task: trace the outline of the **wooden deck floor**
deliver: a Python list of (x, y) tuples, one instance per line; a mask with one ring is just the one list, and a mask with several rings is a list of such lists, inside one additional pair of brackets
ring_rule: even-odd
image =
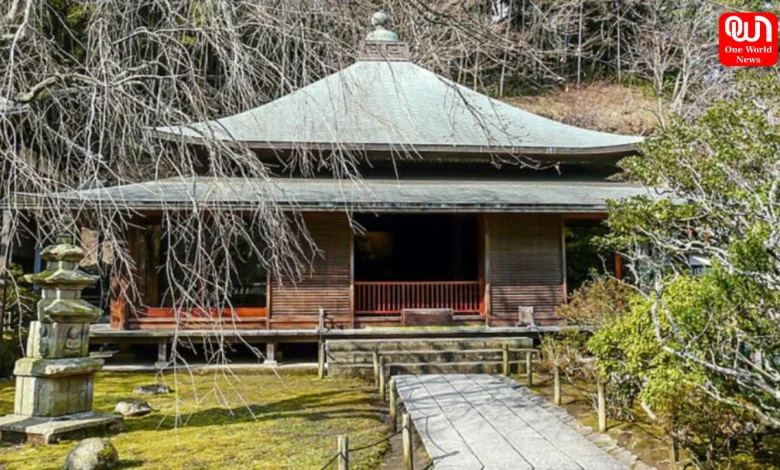
[(529, 399), (530, 390), (522, 388), (513, 388), (505, 378), (482, 374), (470, 375), (403, 375), (394, 377), (397, 390), (436, 469), (482, 469), (615, 470), (628, 468), (553, 415)]

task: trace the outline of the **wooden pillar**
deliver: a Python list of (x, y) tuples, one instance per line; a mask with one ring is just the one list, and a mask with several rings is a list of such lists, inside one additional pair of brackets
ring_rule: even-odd
[(618, 280), (622, 280), (623, 276), (623, 262), (622, 258), (619, 253), (616, 252), (614, 255), (614, 259), (615, 277)]
[(380, 360), (379, 351), (375, 350), (372, 354), (373, 363), (374, 381), (374, 386), (379, 387), (380, 378), (379, 380), (380, 366), (379, 368)]
[(379, 366), (379, 391), (380, 397), (383, 402), (386, 401), (386, 386), (385, 369), (384, 364), (380, 363)]
[(350, 229), (349, 233), (350, 239), (349, 249), (350, 253), (349, 264), (349, 316), (350, 328), (355, 329), (355, 278), (354, 272), (355, 242), (354, 244), (355, 235)]
[(486, 314), (486, 307), (485, 302), (486, 298), (485, 293), (485, 241), (484, 218), (484, 214), (479, 214), (477, 217), (478, 228), (477, 232), (478, 234), (477, 247), (478, 269), (478, 274), (480, 298), (480, 303), (479, 307), (481, 316)]
[(561, 233), (560, 238), (561, 242), (562, 274), (562, 298), (564, 303), (568, 302), (568, 294), (567, 271), (567, 265), (566, 248), (565, 233), (566, 235), (565, 226), (565, 219), (562, 215), (560, 225), (560, 231)]
[(484, 243), (484, 293), (484, 309), (487, 326), (490, 326), (491, 310), (491, 278), (490, 255), (490, 227), (489, 222), (490, 218), (487, 214), (483, 214), (483, 221)]
[(326, 345), (325, 341), (321, 341), (318, 346), (318, 377), (322, 380), (325, 376), (326, 349)]
[(270, 330), (272, 325), (272, 311), (273, 281), (273, 277), (271, 274), (271, 270), (268, 270), (266, 274), (266, 329)]
[(560, 368), (558, 364), (555, 364), (553, 368), (554, 390), (554, 405), (560, 406), (562, 402), (561, 391)]
[(168, 342), (167, 338), (161, 340), (158, 344), (158, 359), (157, 357), (158, 362), (168, 362)]
[(509, 377), (510, 373), (509, 348), (507, 344), (504, 344), (503, 347), (502, 351), (503, 367), (503, 375)]
[(338, 449), (339, 457), (337, 458), (338, 466), (338, 470), (349, 470), (349, 441), (348, 436), (338, 436)]
[(168, 338), (161, 338), (158, 342), (158, 349), (157, 360), (155, 364), (154, 364), (156, 369), (164, 369), (168, 364)]
[(412, 423), (409, 414), (404, 413), (402, 417), (402, 430), (403, 450), (404, 470), (414, 470), (414, 460), (412, 440)]
[(277, 343), (272, 341), (266, 342), (266, 351), (264, 363), (266, 365), (275, 366), (277, 365), (276, 356)]
[(397, 432), (397, 396), (395, 388), (395, 380), (391, 378), (389, 385), (389, 406), (390, 424), (391, 432)]
[(528, 388), (533, 386), (533, 375), (532, 360), (533, 354), (530, 352), (526, 352), (526, 380)]
[(678, 441), (676, 437), (676, 434), (673, 430), (673, 434), (671, 439), (669, 451), (670, 469), (675, 470), (681, 468), (679, 464), (679, 448)]
[(600, 432), (606, 432), (607, 428), (606, 405), (606, 388), (605, 384), (603, 380), (599, 379), (597, 387), (598, 387), (598, 427)]
[(111, 277), (110, 286), (110, 326), (114, 329), (124, 330), (126, 328), (128, 304), (127, 303), (127, 288), (128, 284), (127, 280), (118, 273), (114, 272)]

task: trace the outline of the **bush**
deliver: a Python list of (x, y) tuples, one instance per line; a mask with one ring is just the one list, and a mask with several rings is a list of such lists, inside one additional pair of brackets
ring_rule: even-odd
[[(36, 305), (39, 297), (23, 279), (22, 268), (12, 262), (9, 267), (11, 275), (8, 280), (5, 292), (0, 292), (0, 305), (5, 309), (1, 312), (3, 320), (2, 344), (0, 344), (0, 366), (2, 375), (10, 376), (13, 370), (14, 362), (22, 356), (25, 346), (24, 342), (27, 336), (30, 321), (36, 320)], [(4, 294), (8, 296), (3, 298)]]
[[(597, 277), (586, 283), (574, 292), (569, 303), (558, 307), (557, 314), (566, 319), (567, 323), (584, 327), (582, 330), (565, 332), (555, 335), (549, 335), (542, 338), (542, 353), (545, 358), (545, 365), (551, 367), (556, 364), (564, 376), (570, 380), (577, 379), (596, 384), (600, 374), (596, 362), (589, 352), (587, 344), (592, 332), (614, 321), (628, 312), (635, 291), (629, 286), (610, 277)], [(634, 401), (640, 386), (631, 376), (613, 374), (607, 388), (608, 416), (617, 419), (634, 420), (633, 409)], [(597, 401), (594, 394), (593, 406), (597, 409)]]
[[(618, 388), (626, 401), (622, 406), (633, 406), (632, 399), (644, 403), (653, 414), (656, 422), (663, 430), (691, 452), (701, 465), (710, 465), (729, 455), (739, 444), (741, 440), (756, 440), (764, 430), (755, 416), (743, 409), (722, 403), (710, 395), (719, 391), (712, 389), (713, 383), (705, 369), (666, 351), (657, 337), (656, 328), (666, 337), (673, 325), (684, 338), (687, 331), (708, 331), (706, 325), (722, 308), (728, 308), (727, 295), (722, 291), (714, 273), (695, 277), (680, 277), (672, 281), (663, 299), (670, 316), (658, 315), (658, 326), (653, 322), (652, 309), (655, 302), (652, 297), (635, 297), (628, 312), (609, 321), (589, 339), (587, 347), (598, 359), (598, 367), (601, 374), (620, 384)], [(711, 334), (701, 334), (695, 342), (686, 346), (693, 355), (708, 350), (708, 344), (720, 340), (716, 330), (710, 328)], [(723, 390), (730, 384), (720, 382), (716, 385)]]

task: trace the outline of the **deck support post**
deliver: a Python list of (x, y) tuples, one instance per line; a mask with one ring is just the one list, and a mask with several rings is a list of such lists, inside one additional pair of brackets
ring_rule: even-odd
[(508, 344), (504, 344), (502, 349), (503, 369), (503, 375), (508, 377), (510, 374), (509, 348)]
[(383, 402), (386, 401), (386, 386), (385, 369), (384, 364), (380, 363), (379, 366), (379, 389), (380, 397)]
[(167, 338), (162, 338), (158, 343), (157, 361), (155, 364), (155, 369), (162, 369), (166, 367), (168, 363), (168, 342)]
[(338, 470), (349, 470), (349, 441), (348, 436), (344, 435), (338, 437), (338, 453), (339, 455), (337, 459), (338, 465)]
[(389, 406), (390, 424), (391, 432), (395, 433), (397, 430), (397, 396), (395, 388), (395, 380), (391, 379), (389, 383)]
[(374, 384), (377, 388), (379, 385), (379, 352), (378, 350), (374, 350), (372, 354), (373, 364), (374, 380)]
[(326, 346), (326, 343), (323, 341), (321, 341), (318, 346), (318, 379), (324, 379), (325, 375)]
[(533, 357), (531, 352), (526, 352), (526, 382), (528, 387), (533, 387), (533, 378), (532, 357)]
[(403, 450), (404, 470), (414, 470), (414, 460), (412, 440), (412, 425), (410, 417), (408, 413), (404, 413), (402, 417), (402, 432)]
[(556, 406), (560, 406), (562, 402), (561, 390), (560, 369), (559, 365), (555, 364), (553, 368), (554, 392), (554, 403)]
[(267, 342), (266, 345), (266, 352), (265, 356), (264, 365), (275, 366), (277, 365), (276, 356), (277, 342)]
[(606, 403), (606, 386), (603, 380), (599, 379), (597, 387), (598, 389), (598, 424), (599, 432), (606, 432), (607, 428)]

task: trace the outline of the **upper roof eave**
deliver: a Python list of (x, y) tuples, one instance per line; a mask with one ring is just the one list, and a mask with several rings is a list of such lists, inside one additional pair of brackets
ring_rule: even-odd
[[(379, 143), (347, 143), (325, 142), (266, 142), (217, 139), (220, 143), (230, 146), (241, 147), (245, 146), (252, 150), (299, 150), (330, 151), (334, 150), (347, 151), (362, 151), (428, 153), (503, 155), (532, 156), (539, 159), (554, 160), (571, 156), (587, 156), (612, 158), (625, 156), (638, 153), (636, 145), (632, 144), (592, 147), (497, 147), (477, 146), (416, 144), (406, 143), (391, 144)], [(176, 135), (155, 129), (148, 129), (149, 132), (165, 140), (196, 145), (207, 145), (210, 140), (200, 137)]]

